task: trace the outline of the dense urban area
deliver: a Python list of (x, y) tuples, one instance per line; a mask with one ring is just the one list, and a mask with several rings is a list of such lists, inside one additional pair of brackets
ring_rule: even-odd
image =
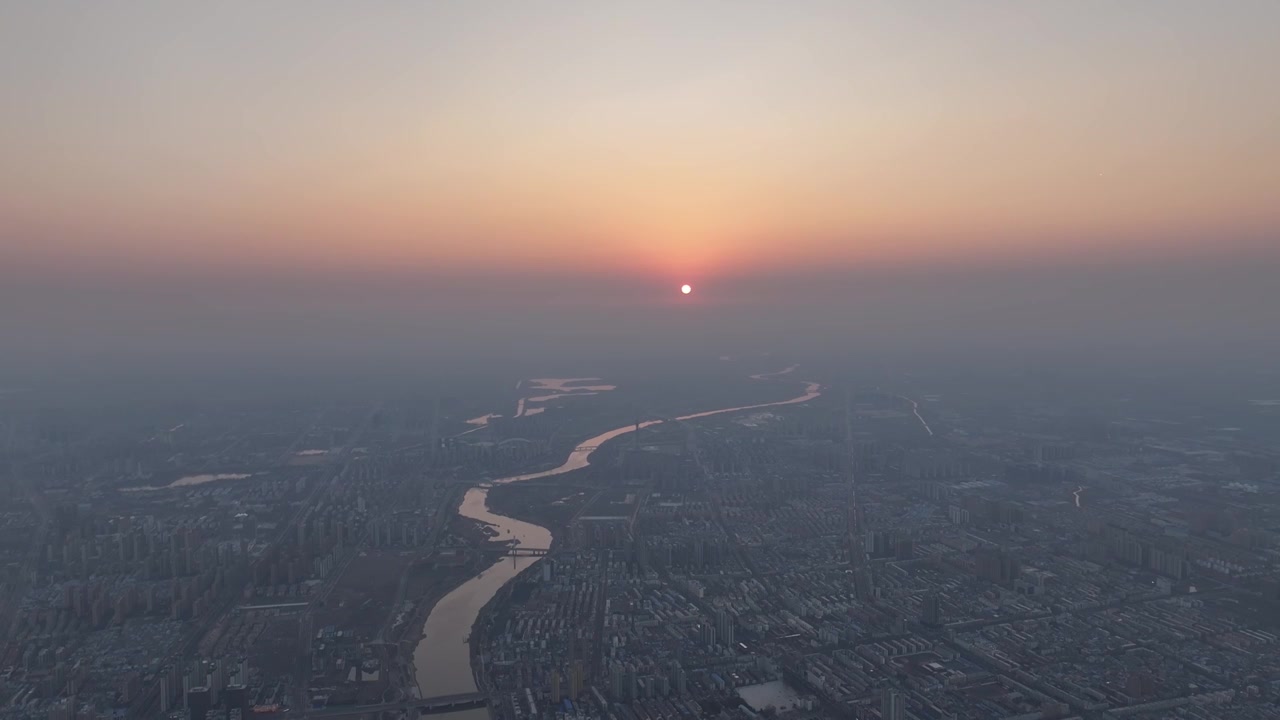
[[(76, 407), (54, 391), (17, 387), (0, 394), (0, 614), (0, 718), (403, 718), (444, 711), (509, 720), (735, 718), (970, 720), (1056, 718), (1280, 718), (1280, 399), (1246, 393), (1197, 393), (1172, 382), (1061, 383), (1031, 376), (974, 381), (925, 376), (850, 380), (722, 357), (720, 379), (681, 383), (633, 378), (504, 379), (488, 390), (288, 396), (259, 392)], [(471, 497), (501, 521), (477, 520)], [(451, 626), (469, 645), (432, 635)], [(583, 444), (616, 427), (597, 447)], [(445, 682), (446, 664), (463, 677)]]

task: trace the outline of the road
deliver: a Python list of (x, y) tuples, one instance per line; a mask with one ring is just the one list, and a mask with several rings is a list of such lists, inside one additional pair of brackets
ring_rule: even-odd
[(934, 432), (920, 413), (918, 402), (906, 396), (898, 395), (897, 397), (911, 404), (912, 406), (913, 413), (930, 437), (934, 436)]

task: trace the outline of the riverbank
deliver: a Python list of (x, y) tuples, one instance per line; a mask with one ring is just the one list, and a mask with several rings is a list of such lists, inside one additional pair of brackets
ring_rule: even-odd
[[(490, 563), (477, 575), (441, 599), (426, 619), (421, 641), (414, 652), (417, 684), (423, 696), (472, 692), (476, 690), (475, 679), (471, 671), (470, 633), (482, 608), (510, 579), (538, 561), (540, 557), (500, 557)], [(553, 540), (547, 528), (489, 513), (486, 502), (488, 488), (473, 488), (467, 491), (459, 508), (459, 516), (493, 526), (498, 532), (497, 539), (501, 544), (530, 549), (547, 549)]]
[(484, 693), (489, 692), (489, 684), (483, 668), (484, 651), (488, 644), (489, 633), (491, 622), (497, 608), (507, 603), (514, 588), (530, 574), (540, 572), (536, 565), (532, 564), (519, 572), (501, 587), (480, 609), (468, 635), (469, 660), (474, 683), (477, 691)]
[(458, 516), (454, 509), (453, 523), (465, 523), (468, 527), (454, 529), (453, 534), (465, 540), (467, 560), (460, 565), (445, 568), (437, 567), (430, 572), (443, 576), (415, 601), (412, 610), (397, 626), (387, 641), (394, 644), (397, 650), (397, 673), (403, 675), (403, 691), (420, 696), (420, 690), (417, 683), (418, 669), (414, 661), (414, 651), (423, 641), (426, 621), (442, 599), (473, 578), (490, 565), (487, 553), (490, 549), (502, 545), (502, 541), (490, 527)]
[[(520, 521), (543, 526), (551, 532), (552, 539), (546, 560), (553, 559), (558, 551), (562, 549), (567, 541), (567, 529), (579, 506), (586, 505), (586, 497), (574, 505), (563, 504), (556, 507), (555, 502), (563, 495), (563, 491), (533, 481), (529, 483), (500, 485), (490, 489), (487, 501), (490, 507), (506, 516)], [(541, 572), (540, 566), (535, 563), (523, 569), (508, 581), (480, 610), (470, 632), (469, 648), (472, 671), (479, 692), (489, 692), (489, 680), (484, 671), (483, 657), (488, 646), (494, 618), (499, 615), (499, 609), (508, 604), (515, 589), (530, 579), (530, 575)], [(543, 495), (540, 501), (529, 502), (531, 496)]]

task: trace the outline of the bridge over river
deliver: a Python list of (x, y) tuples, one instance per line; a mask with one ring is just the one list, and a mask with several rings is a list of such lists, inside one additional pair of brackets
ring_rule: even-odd
[(484, 707), (487, 703), (487, 696), (477, 692), (472, 692), (426, 698), (414, 698), (401, 701), (366, 705), (336, 706), (309, 710), (299, 714), (303, 718), (342, 718), (379, 717), (382, 712), (405, 710), (416, 710), (421, 714), (435, 714)]
[[(527, 547), (513, 544), (503, 546), (475, 548), (467, 546), (441, 548), (441, 552), (476, 552), (516, 557), (543, 557), (550, 553), (549, 548)], [(266, 607), (276, 607), (274, 606), (262, 606)]]

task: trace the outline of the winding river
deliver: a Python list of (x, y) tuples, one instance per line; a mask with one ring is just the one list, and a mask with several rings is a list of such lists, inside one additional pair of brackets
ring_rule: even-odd
[[(484, 605), (510, 580), (521, 571), (539, 560), (536, 556), (498, 559), (493, 565), (442, 598), (432, 610), (423, 628), (423, 637), (413, 652), (417, 684), (422, 697), (474, 692), (476, 687), (471, 667), (468, 643), (470, 631)], [(492, 525), (503, 540), (514, 539), (518, 547), (550, 548), (553, 534), (546, 528), (491, 512), (487, 503), (489, 485), (469, 489), (459, 508), (460, 515)], [(665, 420), (652, 420), (611, 430), (579, 443), (560, 466), (549, 470), (498, 479), (491, 484), (505, 484), (554, 476), (587, 467), (592, 453), (605, 442), (637, 430), (659, 424)], [(808, 402), (822, 394), (819, 383), (807, 382), (803, 394), (782, 401), (704, 411), (674, 418), (678, 421), (691, 420), (720, 414)], [(488, 711), (482, 709), (450, 714), (454, 718), (487, 718)]]

